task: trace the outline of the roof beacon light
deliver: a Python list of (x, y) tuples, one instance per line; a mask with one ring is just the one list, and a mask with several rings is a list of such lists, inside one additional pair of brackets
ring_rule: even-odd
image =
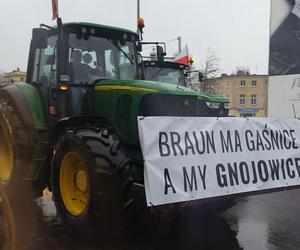
[(142, 18), (138, 18), (137, 23), (138, 21), (138, 26), (143, 28), (145, 25), (144, 23), (144, 19)]
[(189, 63), (192, 64), (195, 62), (195, 57), (191, 56), (190, 58), (189, 56)]

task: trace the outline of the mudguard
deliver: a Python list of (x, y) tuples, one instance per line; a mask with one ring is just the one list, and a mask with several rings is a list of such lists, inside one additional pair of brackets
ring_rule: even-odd
[(16, 111), (24, 124), (28, 128), (35, 130), (46, 130), (43, 111), (41, 101), (37, 91), (34, 87), (28, 84), (19, 82), (20, 83), (9, 84), (5, 84), (0, 90), (0, 99), (5, 98), (9, 100), (15, 107)]
[(79, 116), (67, 117), (61, 119), (56, 123), (55, 128), (55, 138), (59, 135), (64, 133), (66, 128), (74, 128), (90, 126), (100, 127), (104, 127), (110, 129), (112, 129), (112, 127), (104, 117), (100, 117), (84, 115)]

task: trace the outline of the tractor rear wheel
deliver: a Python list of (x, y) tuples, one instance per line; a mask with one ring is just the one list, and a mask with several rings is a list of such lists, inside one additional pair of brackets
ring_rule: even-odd
[[(35, 211), (34, 194), (34, 190), (32, 184), (26, 177), (30, 177), (30, 161), (32, 154), (32, 130), (28, 129), (22, 122), (15, 108), (9, 100), (2, 98), (0, 101), (0, 209), (1, 216), (4, 221), (4, 227), (2, 228), (6, 233), (6, 237), (4, 237), (6, 249), (19, 249), (27, 243), (30, 244), (29, 239), (29, 234), (36, 233), (37, 227), (35, 215), (32, 211)], [(18, 226), (13, 226), (16, 221)]]
[(16, 249), (16, 227), (14, 215), (9, 202), (4, 192), (0, 189), (0, 241), (0, 249), (8, 249), (8, 250), (12, 249)]
[(25, 127), (13, 105), (7, 100), (1, 98), (0, 103), (0, 180), (3, 184), (2, 188), (6, 188), (10, 192), (16, 188), (13, 188), (23, 182), (27, 170), (25, 166), (29, 161), (31, 155), (32, 137), (32, 132)]
[(94, 238), (95, 232), (99, 232), (97, 238), (104, 233), (115, 231), (121, 220), (123, 209), (132, 201), (130, 189), (131, 190), (132, 181), (129, 176), (130, 166), (130, 162), (127, 157), (124, 149), (114, 135), (111, 135), (107, 129), (95, 130), (84, 129), (75, 131), (69, 131), (60, 138), (55, 148), (55, 152), (52, 159), (51, 172), (51, 185), (57, 210), (60, 216), (73, 236), (84, 240)]

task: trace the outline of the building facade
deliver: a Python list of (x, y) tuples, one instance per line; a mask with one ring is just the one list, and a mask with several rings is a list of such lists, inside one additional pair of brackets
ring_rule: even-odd
[(10, 72), (4, 73), (4, 81), (7, 82), (21, 82), (19, 81), (23, 82), (26, 81), (26, 72), (22, 71), (18, 68), (17, 69)]
[(229, 115), (239, 117), (267, 117), (267, 105), (268, 99), (267, 95), (268, 91), (268, 75), (256, 75), (244, 74), (230, 75), (222, 74), (222, 76), (217, 78), (212, 79), (211, 78), (207, 84), (213, 88), (215, 94), (225, 96), (230, 100), (230, 106)]

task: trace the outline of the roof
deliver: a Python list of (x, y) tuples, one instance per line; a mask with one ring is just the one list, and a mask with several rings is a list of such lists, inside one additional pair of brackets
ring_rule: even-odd
[(159, 67), (166, 68), (183, 69), (187, 69), (188, 67), (188, 65), (175, 62), (169, 61), (162, 61), (164, 62), (156, 61), (151, 60), (153, 61), (144, 60), (146, 61), (143, 61), (144, 65), (147, 66), (152, 67), (150, 66), (155, 67), (153, 66)]
[(104, 29), (111, 30), (111, 29), (119, 31), (124, 32), (130, 33), (136, 36), (138, 36), (138, 34), (137, 33), (130, 30), (118, 27), (111, 26), (99, 24), (86, 22), (71, 22), (67, 23), (63, 23), (63, 26), (87, 26), (91, 27)]
[(26, 75), (26, 72), (25, 71), (21, 71), (18, 67), (17, 70), (14, 70), (10, 72), (6, 72), (5, 71), (4, 76), (15, 75)]
[(223, 74), (220, 76), (216, 78), (234, 77), (266, 77), (269, 75), (261, 74), (248, 74), (242, 75), (234, 74), (226, 75), (228, 74)]
[(266, 79), (268, 76), (269, 75), (257, 74), (242, 75), (238, 75), (233, 74), (229, 75), (222, 75), (214, 78), (210, 78), (205, 81), (212, 81), (225, 79), (236, 78), (252, 78), (252, 79), (265, 77)]

